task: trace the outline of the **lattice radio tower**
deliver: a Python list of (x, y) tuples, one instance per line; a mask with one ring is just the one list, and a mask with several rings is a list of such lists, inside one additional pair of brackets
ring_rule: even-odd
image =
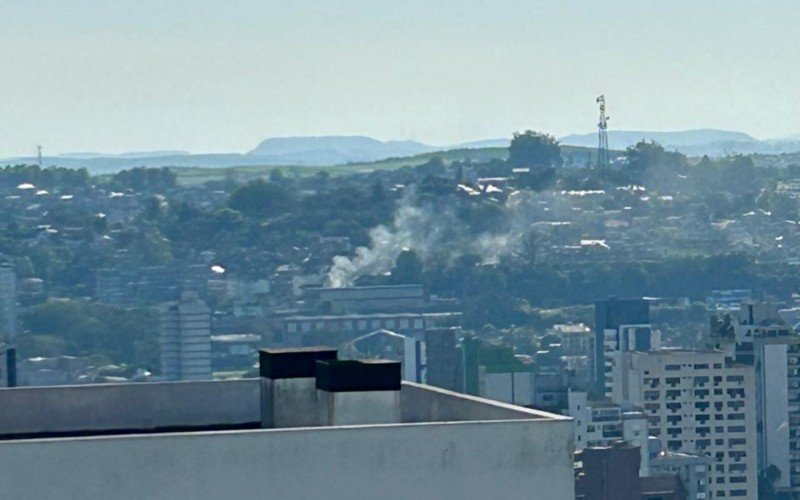
[(605, 100), (604, 95), (601, 95), (595, 99), (598, 104), (599, 102), (599, 113), (600, 111), (598, 126), (598, 139), (597, 162), (598, 165), (609, 165), (609, 155), (607, 125), (609, 118), (606, 114)]

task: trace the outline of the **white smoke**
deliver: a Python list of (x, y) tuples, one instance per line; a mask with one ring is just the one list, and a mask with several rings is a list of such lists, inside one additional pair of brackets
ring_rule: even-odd
[(518, 250), (529, 222), (517, 221), (517, 214), (524, 216), (524, 210), (519, 210), (511, 203), (507, 204), (509, 218), (505, 221), (507, 226), (502, 232), (485, 232), (475, 236), (457, 216), (453, 209), (440, 209), (429, 205), (421, 206), (413, 205), (414, 194), (409, 194), (402, 199), (390, 226), (381, 225), (370, 230), (370, 247), (358, 247), (353, 257), (335, 256), (328, 275), (327, 285), (335, 287), (351, 286), (360, 276), (381, 274), (391, 271), (398, 256), (405, 250), (414, 250), (425, 263), (434, 258), (452, 260), (464, 254), (478, 255), (485, 264), (496, 264), (502, 256), (510, 254)]
[(358, 247), (353, 257), (338, 256), (334, 257), (332, 266), (329, 272), (328, 281), (328, 286), (339, 287), (351, 285), (356, 279), (364, 275), (384, 273), (391, 270), (397, 257), (405, 250), (411, 249), (418, 250), (426, 246), (425, 235), (430, 233), (430, 224), (429, 214), (424, 210), (404, 203), (397, 209), (391, 228), (381, 224), (370, 231), (370, 237), (371, 243), (369, 247)]

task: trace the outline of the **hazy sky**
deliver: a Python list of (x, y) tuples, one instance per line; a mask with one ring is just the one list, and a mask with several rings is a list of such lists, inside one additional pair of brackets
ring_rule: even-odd
[(593, 131), (597, 114), (594, 98), (602, 92), (607, 98), (612, 128), (668, 130), (707, 127), (741, 130), (760, 138), (800, 134), (800, 44), (797, 40), (800, 0), (583, 0), (484, 0), (321, 1), (81, 0), (0, 0), (0, 155), (33, 154), (35, 144), (43, 144), (46, 152), (176, 149), (205, 152), (247, 151), (268, 136), (339, 134), (362, 134), (384, 139), (414, 139), (436, 144), (508, 136), (513, 130), (536, 129), (559, 135)]

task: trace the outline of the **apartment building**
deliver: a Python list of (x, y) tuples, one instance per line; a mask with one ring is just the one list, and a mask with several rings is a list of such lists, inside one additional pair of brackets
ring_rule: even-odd
[(613, 401), (623, 404), (632, 404), (643, 407), (648, 418), (649, 435), (657, 437), (665, 450), (676, 452), (683, 451), (708, 455), (714, 460), (709, 475), (709, 498), (757, 498), (757, 482), (758, 468), (757, 449), (755, 376), (752, 367), (727, 361), (723, 351), (699, 351), (675, 349), (663, 349), (649, 352), (623, 352), (621, 376), (613, 391)]
[(16, 349), (6, 344), (0, 343), (0, 388), (11, 387), (15, 387), (17, 384), (16, 359)]
[(643, 299), (610, 299), (595, 303), (595, 335), (593, 365), (594, 363), (594, 385), (599, 395), (610, 396), (617, 378), (620, 377), (620, 360), (622, 352), (637, 351), (647, 351), (658, 348), (661, 340), (654, 333), (650, 324), (649, 303)]
[(619, 405), (609, 401), (595, 402), (589, 402), (587, 393), (582, 391), (570, 391), (568, 396), (569, 406), (568, 413), (573, 419), (575, 435), (575, 447), (576, 451), (594, 447), (610, 447), (621, 440), (638, 448), (640, 453), (639, 468), (639, 476), (649, 476), (648, 423), (647, 417), (641, 409), (633, 408), (625, 410)]
[(738, 311), (724, 319), (712, 318), (712, 340), (738, 362), (752, 367), (755, 374), (756, 425), (761, 429), (758, 442), (759, 472), (764, 474), (769, 467), (776, 467), (781, 472), (773, 486), (779, 492), (800, 494), (800, 336), (781, 317), (776, 308), (768, 304), (744, 301)]
[(167, 304), (161, 308), (160, 327), (160, 339), (162, 374), (166, 380), (207, 380), (212, 378), (211, 363), (210, 309), (199, 297), (196, 292), (184, 292), (179, 302)]

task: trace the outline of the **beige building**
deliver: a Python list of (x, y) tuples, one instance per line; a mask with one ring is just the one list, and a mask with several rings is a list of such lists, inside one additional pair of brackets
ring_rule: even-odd
[(621, 376), (613, 391), (615, 402), (643, 407), (648, 418), (649, 435), (658, 437), (664, 450), (698, 453), (710, 456), (713, 461), (709, 473), (711, 498), (757, 498), (757, 473), (758, 469), (756, 419), (755, 377), (753, 367), (726, 363), (724, 352), (664, 349), (650, 352), (629, 352), (621, 354)]

